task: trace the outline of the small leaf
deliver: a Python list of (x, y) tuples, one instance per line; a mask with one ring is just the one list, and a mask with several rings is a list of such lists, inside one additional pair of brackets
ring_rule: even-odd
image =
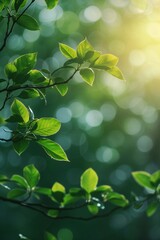
[(65, 187), (61, 184), (57, 182), (56, 181), (52, 187), (52, 192), (58, 192), (56, 191), (60, 192), (65, 193)]
[(23, 171), (23, 175), (30, 187), (33, 188), (37, 185), (40, 179), (40, 174), (38, 170), (37, 170), (33, 164), (29, 165), (25, 167), (24, 167)]
[(69, 161), (64, 151), (60, 145), (54, 142), (49, 139), (44, 139), (46, 138), (42, 139), (41, 139), (37, 141), (38, 144), (42, 146), (46, 153), (52, 158), (59, 161)]
[(59, 0), (45, 0), (45, 1), (47, 5), (48, 10), (49, 9), (53, 9), (58, 3)]
[(29, 72), (35, 65), (37, 60), (37, 53), (30, 53), (22, 55), (21, 56), (14, 60), (14, 62), (13, 62), (16, 67), (18, 75), (19, 74), (25, 74)]
[(20, 155), (27, 149), (29, 145), (29, 141), (24, 139), (22, 139), (18, 141), (14, 141), (13, 143), (13, 147), (17, 154)]
[(22, 118), (25, 123), (27, 123), (29, 120), (29, 112), (27, 108), (26, 108), (24, 104), (17, 99), (15, 99), (12, 104), (11, 106), (11, 110), (14, 115), (18, 115)]
[(25, 178), (19, 175), (13, 175), (11, 178), (11, 180), (16, 182), (16, 183), (22, 187), (26, 188), (26, 190), (29, 186)]
[(48, 211), (47, 214), (49, 216), (53, 218), (54, 218), (58, 217), (59, 211), (57, 210), (52, 210), (52, 209)]
[(51, 118), (47, 117), (49, 118), (41, 118), (36, 121), (36, 127), (32, 132), (37, 135), (44, 136), (49, 136), (54, 134), (58, 132), (61, 126), (60, 122), (56, 119), (55, 118)]
[(136, 172), (132, 172), (132, 175), (135, 180), (140, 186), (154, 190), (155, 190), (155, 188), (152, 182), (151, 181), (151, 174), (148, 173), (143, 171), (138, 171)]
[(17, 24), (18, 24), (23, 27), (29, 30), (34, 31), (41, 29), (39, 27), (39, 25), (36, 19), (29, 15), (25, 14), (24, 14), (17, 20)]
[(61, 96), (65, 96), (68, 91), (68, 86), (65, 84), (59, 84), (61, 85), (57, 85), (55, 86), (58, 91), (61, 95)]
[(114, 67), (118, 62), (118, 58), (115, 56), (111, 54), (104, 54), (102, 55), (96, 60), (92, 66), (95, 68), (102, 69), (106, 70), (106, 69)]
[(14, 78), (17, 71), (17, 69), (15, 65), (13, 65), (15, 64), (11, 62), (9, 63), (5, 66), (5, 72), (6, 76), (10, 79), (13, 79)]
[(100, 192), (105, 193), (113, 191), (111, 187), (112, 186), (106, 185), (100, 185), (102, 186), (98, 186), (96, 189), (96, 192)]
[(48, 196), (51, 196), (52, 192), (53, 191), (49, 188), (36, 187), (35, 191), (33, 192), (37, 192), (36, 193)]
[(21, 99), (35, 98), (39, 97), (40, 96), (39, 92), (35, 89), (26, 89), (28, 90), (23, 90), (18, 97), (23, 98)]
[(108, 198), (108, 201), (116, 205), (117, 206), (123, 207), (127, 206), (129, 202), (128, 201), (125, 197), (124, 195), (114, 192), (110, 192), (108, 195), (107, 200)]
[(90, 213), (94, 215), (98, 214), (99, 210), (98, 206), (95, 204), (88, 204), (87, 207)]
[(125, 80), (123, 75), (119, 68), (116, 66), (112, 67), (114, 68), (108, 69), (106, 70), (108, 73), (119, 79), (124, 80)]
[(10, 191), (9, 191), (7, 195), (7, 197), (13, 199), (21, 196), (25, 194), (27, 194), (25, 193), (27, 192), (22, 189), (14, 189)]
[(151, 181), (151, 182), (156, 184), (160, 182), (160, 170), (159, 170), (155, 172), (151, 175), (150, 179)]
[(44, 239), (45, 240), (57, 240), (57, 238), (55, 236), (48, 232), (45, 232)]
[(41, 71), (34, 69), (30, 70), (31, 71), (27, 74), (28, 78), (28, 82), (29, 81), (35, 84), (41, 84), (46, 82), (47, 78), (43, 75)]
[(94, 80), (95, 76), (94, 71), (90, 68), (82, 68), (80, 71), (80, 75), (82, 76), (83, 80), (91, 86), (93, 85)]
[(24, 7), (27, 2), (27, 0), (16, 0), (14, 3), (14, 7), (16, 11), (17, 12), (19, 8), (20, 8)]
[(93, 52), (94, 50), (94, 49), (90, 43), (89, 43), (87, 39), (84, 39), (82, 42), (81, 41), (77, 47), (77, 54), (78, 58), (83, 59), (84, 59), (87, 53), (89, 52)]
[(83, 199), (81, 198), (83, 197), (75, 196), (71, 195), (73, 194), (65, 194), (65, 195), (63, 199), (63, 205), (68, 205), (73, 204)]
[(148, 217), (150, 217), (155, 213), (158, 208), (159, 204), (157, 201), (154, 201), (152, 202), (148, 205), (147, 210), (146, 212)]
[(81, 175), (80, 184), (83, 189), (88, 193), (90, 193), (96, 189), (98, 181), (98, 177), (95, 171), (91, 168), (88, 169)]
[(59, 43), (59, 48), (62, 53), (65, 57), (70, 59), (75, 58), (77, 57), (76, 50), (65, 44), (61, 43)]

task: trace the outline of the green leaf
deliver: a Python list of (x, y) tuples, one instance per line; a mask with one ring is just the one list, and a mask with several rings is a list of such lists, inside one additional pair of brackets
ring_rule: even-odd
[(16, 72), (17, 74), (17, 68), (14, 64), (14, 63), (11, 62), (9, 63), (5, 66), (5, 72), (6, 76), (10, 79), (14, 79), (15, 77)]
[(58, 217), (59, 213), (59, 211), (58, 210), (54, 210), (52, 209), (48, 211), (47, 214), (49, 216), (53, 218), (54, 218)]
[(90, 213), (94, 215), (98, 214), (99, 210), (98, 206), (95, 204), (88, 204), (87, 207)]
[(33, 188), (37, 185), (40, 179), (40, 174), (38, 170), (37, 170), (33, 164), (29, 165), (25, 167), (24, 167), (23, 171), (23, 175), (30, 187)]
[(108, 201), (116, 205), (117, 206), (123, 207), (127, 206), (129, 202), (128, 201), (125, 197), (124, 195), (114, 192), (110, 192), (108, 195), (107, 200), (108, 198)]
[(60, 192), (65, 193), (65, 187), (61, 184), (57, 182), (55, 182), (52, 187), (52, 192), (58, 192), (56, 191)]
[(20, 155), (27, 149), (29, 145), (29, 141), (24, 139), (20, 139), (22, 140), (14, 141), (13, 143), (13, 147), (15, 151), (18, 155)]
[(98, 186), (96, 189), (96, 192), (100, 192), (105, 193), (113, 191), (111, 187), (112, 186), (106, 185), (100, 185), (102, 186)]
[(118, 62), (118, 58), (115, 56), (111, 54), (104, 54), (102, 55), (96, 60), (92, 66), (95, 68), (101, 69), (108, 70), (108, 68), (111, 68), (115, 66)]
[(136, 172), (132, 172), (132, 175), (135, 180), (140, 186), (154, 190), (155, 190), (155, 188), (152, 182), (151, 181), (151, 174), (148, 173), (143, 171), (138, 171)]
[(44, 136), (49, 136), (54, 134), (58, 132), (61, 126), (61, 124), (58, 120), (54, 118), (49, 118), (49, 117), (47, 118), (41, 118), (36, 121), (36, 127), (32, 132), (37, 135)]
[(105, 70), (110, 74), (119, 79), (124, 80), (125, 80), (123, 75), (119, 68), (116, 66), (115, 66), (110, 69)]
[(16, 11), (17, 12), (19, 8), (20, 8), (24, 7), (27, 2), (27, 0), (15, 0), (14, 5), (14, 7)]
[(52, 9), (58, 4), (59, 0), (45, 0), (46, 4), (47, 4), (47, 8), (50, 9)]
[(39, 92), (35, 89), (26, 89), (28, 90), (23, 90), (18, 97), (23, 98), (21, 99), (35, 98), (40, 97), (40, 96)]
[(81, 175), (80, 184), (83, 189), (88, 193), (90, 193), (94, 191), (96, 189), (98, 181), (98, 177), (95, 171), (91, 168), (88, 169)]
[(41, 84), (46, 82), (47, 80), (47, 78), (43, 75), (41, 71), (34, 69), (33, 69), (27, 74), (28, 80), (29, 81), (30, 81), (35, 84)]
[(94, 81), (95, 77), (94, 71), (90, 68), (82, 68), (80, 71), (80, 75), (82, 76), (83, 80), (91, 86), (92, 86)]
[(68, 86), (65, 84), (59, 84), (61, 85), (57, 85), (55, 86), (58, 91), (61, 95), (61, 96), (65, 96), (68, 91)]
[(147, 209), (147, 211), (146, 212), (148, 217), (150, 217), (155, 213), (159, 206), (159, 203), (156, 201), (151, 202), (148, 206)]
[(156, 184), (160, 182), (160, 170), (157, 171), (151, 175), (150, 179), (152, 183)]
[(83, 199), (81, 198), (83, 197), (75, 196), (71, 195), (73, 194), (65, 194), (65, 195), (63, 199), (63, 205), (68, 205), (73, 204)]
[(29, 186), (25, 178), (19, 175), (16, 175), (16, 174), (12, 176), (11, 179), (11, 180), (16, 182), (16, 183), (22, 187), (26, 188), (26, 190)]
[(101, 53), (102, 52), (96, 51), (94, 51), (92, 56), (88, 59), (88, 63), (89, 62), (92, 64), (100, 57)]
[(78, 58), (83, 59), (85, 58), (87, 53), (90, 52), (94, 52), (94, 48), (92, 46), (88, 41), (87, 39), (84, 39), (82, 42), (81, 41), (77, 47), (77, 54)]
[(59, 161), (69, 161), (64, 151), (60, 145), (54, 142), (49, 139), (44, 139), (46, 138), (42, 139), (41, 139), (37, 141), (38, 144), (42, 146), (46, 153), (52, 158)]
[(61, 52), (65, 57), (70, 59), (75, 58), (77, 57), (76, 50), (65, 44), (61, 43), (59, 43), (59, 48)]
[(45, 240), (57, 240), (57, 238), (55, 236), (48, 232), (45, 232), (44, 239)]
[(29, 30), (34, 31), (41, 29), (39, 27), (39, 25), (36, 19), (29, 15), (25, 14), (23, 15), (17, 20), (17, 24), (18, 24), (23, 27)]
[(30, 53), (22, 55), (21, 56), (14, 60), (13, 64), (14, 64), (17, 70), (17, 73), (20, 74), (25, 74), (29, 72), (35, 65), (37, 60), (37, 53)]
[(13, 114), (14, 115), (18, 115), (22, 118), (25, 123), (27, 123), (29, 120), (29, 112), (28, 110), (22, 102), (17, 99), (15, 99), (12, 104), (11, 106), (11, 110)]
[(49, 188), (36, 187), (35, 191), (33, 192), (37, 192), (36, 193), (48, 196), (51, 196), (52, 194), (52, 190)]
[(27, 193), (26, 192), (26, 191), (22, 189), (14, 189), (10, 191), (9, 191), (7, 195), (8, 198), (13, 199), (21, 196)]

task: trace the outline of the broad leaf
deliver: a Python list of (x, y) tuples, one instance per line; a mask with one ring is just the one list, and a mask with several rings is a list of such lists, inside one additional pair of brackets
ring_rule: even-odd
[(90, 193), (94, 191), (96, 189), (98, 181), (98, 177), (95, 171), (91, 168), (88, 169), (81, 175), (80, 184), (83, 189), (88, 193)]
[(44, 136), (49, 136), (54, 134), (58, 132), (61, 126), (60, 122), (56, 119), (52, 118), (41, 118), (36, 121), (36, 127), (32, 132), (37, 135)]
[(108, 68), (111, 68), (115, 66), (118, 62), (118, 58), (115, 56), (111, 54), (104, 54), (102, 55), (96, 60), (92, 66), (95, 68), (101, 69), (108, 70)]
[(119, 79), (124, 80), (125, 80), (123, 75), (119, 68), (116, 66), (115, 66), (110, 69), (106, 70), (108, 73)]
[(25, 178), (19, 175), (13, 175), (11, 178), (11, 180), (16, 182), (16, 183), (22, 187), (26, 188), (26, 190), (29, 186)]
[(76, 50), (65, 44), (61, 43), (59, 43), (59, 48), (62, 53), (65, 57), (70, 59), (75, 58), (77, 57)]
[(61, 85), (57, 85), (55, 86), (58, 91), (61, 95), (61, 96), (65, 96), (68, 91), (68, 86), (65, 84), (59, 84)]
[(16, 59), (14, 60), (13, 64), (15, 65), (17, 69), (17, 73), (21, 75), (21, 74), (25, 74), (29, 72), (35, 65), (37, 60), (37, 53), (27, 53), (29, 54), (22, 55)]
[(30, 187), (33, 188), (37, 185), (40, 179), (40, 174), (38, 170), (37, 170), (33, 164), (29, 165), (25, 167), (24, 167), (23, 171), (23, 175)]
[(56, 181), (52, 187), (52, 192), (58, 192), (56, 191), (60, 192), (65, 193), (65, 187), (61, 184), (57, 182)]
[(94, 71), (90, 68), (84, 68), (80, 70), (80, 74), (85, 82), (91, 86), (93, 85), (94, 80), (95, 76)]
[(124, 207), (128, 205), (128, 201), (125, 197), (124, 195), (114, 192), (110, 192), (108, 195), (107, 200), (112, 203), (116, 205), (117, 206)]
[(155, 188), (152, 182), (151, 181), (151, 174), (148, 173), (143, 171), (138, 171), (136, 172), (132, 172), (132, 175), (135, 180), (140, 186), (154, 190), (155, 190)]
[(111, 187), (112, 186), (106, 185), (100, 185), (102, 186), (98, 186), (96, 189), (96, 192), (100, 192), (105, 193), (113, 191)]
[(7, 195), (7, 197), (13, 199), (24, 195), (25, 193), (26, 195), (26, 191), (22, 189), (14, 189), (10, 191), (9, 191)]
[(90, 52), (94, 52), (94, 48), (92, 46), (87, 40), (88, 39), (84, 39), (82, 42), (81, 41), (77, 47), (77, 54), (78, 58), (83, 59), (85, 58), (87, 53)]
[(21, 16), (17, 21), (18, 24), (23, 27), (29, 30), (34, 31), (39, 30), (39, 25), (36, 19), (29, 15), (25, 14)]
[(42, 139), (41, 139), (37, 141), (38, 144), (42, 146), (46, 153), (52, 158), (59, 161), (69, 161), (64, 151), (60, 145), (48, 139), (44, 139), (46, 138)]
[(21, 140), (15, 141), (13, 143), (13, 147), (15, 151), (18, 155), (20, 155), (27, 149), (29, 145), (29, 141), (24, 139), (19, 139)]
[(156, 201), (151, 202), (148, 206), (147, 209), (147, 211), (146, 212), (148, 217), (150, 217), (155, 213), (159, 206), (159, 203)]
[(45, 1), (47, 5), (48, 10), (49, 9), (53, 9), (58, 3), (59, 0), (45, 0)]
[(27, 75), (28, 79), (28, 81), (30, 81), (35, 84), (40, 84), (45, 83), (47, 79), (42, 73), (42, 72), (36, 69), (32, 69)]
[(39, 91), (38, 91), (35, 89), (26, 89), (28, 90), (23, 90), (18, 97), (23, 98), (21, 99), (35, 98), (40, 97)]
[(151, 181), (152, 182), (156, 184), (160, 182), (160, 170), (159, 170), (155, 172), (151, 175), (150, 179)]
[(22, 102), (17, 99), (15, 99), (12, 104), (11, 106), (11, 110), (13, 114), (14, 115), (18, 115), (23, 119), (24, 123), (27, 123), (29, 120), (29, 112), (28, 110)]

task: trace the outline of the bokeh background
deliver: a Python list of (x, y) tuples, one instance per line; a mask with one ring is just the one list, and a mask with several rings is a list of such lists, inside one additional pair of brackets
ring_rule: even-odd
[[(104, 53), (111, 53), (119, 57), (118, 65), (124, 74), (126, 81), (119, 80), (104, 72), (97, 72), (93, 87), (86, 85), (78, 74), (69, 85), (69, 92), (65, 97), (61, 97), (56, 91), (48, 91), (47, 105), (42, 101), (33, 100), (25, 102), (32, 107), (38, 117), (44, 116), (57, 117), (62, 123), (61, 131), (52, 138), (62, 145), (70, 159), (70, 163), (57, 162), (50, 159), (34, 144), (20, 158), (15, 154), (9, 144), (0, 144), (0, 169), (1, 173), (9, 175), (22, 172), (22, 168), (27, 164), (34, 163), (41, 173), (41, 186), (52, 186), (53, 181), (58, 181), (70, 187), (79, 185), (79, 178), (83, 171), (91, 167), (98, 173), (100, 183), (112, 185), (115, 190), (124, 194), (129, 198), (132, 191), (143, 195), (143, 190), (135, 184), (131, 176), (131, 171), (141, 170), (153, 172), (159, 168), (160, 154), (159, 150), (160, 142), (159, 134), (160, 84), (160, 0), (90, 0), (86, 1), (80, 0), (60, 1), (59, 5), (53, 10), (47, 10), (44, 0), (38, 0), (29, 11), (31, 15), (36, 16), (40, 24), (40, 31), (33, 32), (16, 26), (14, 32), (9, 39), (6, 49), (0, 55), (1, 62), (0, 69), (2, 77), (4, 65), (8, 62), (21, 54), (38, 51), (38, 59), (37, 69), (46, 68), (52, 71), (63, 64), (65, 59), (58, 50), (58, 42), (62, 42), (75, 48), (86, 36), (93, 46)], [(123, 240), (156, 240), (160, 239), (160, 219), (158, 211), (152, 218), (147, 218), (144, 212), (145, 206), (138, 210), (132, 209), (116, 212), (109, 217), (88, 222), (68, 221), (70, 220), (60, 221), (49, 220), (37, 213), (4, 203), (0, 203), (0, 238), (4, 240), (17, 239), (19, 233), (23, 234), (34, 240), (43, 239), (43, 232), (47, 230), (58, 236), (58, 240), (104, 240), (108, 238)], [(2, 114), (9, 117), (9, 104)], [(0, 31), (0, 40), (3, 40), (3, 31)], [(2, 22), (1, 30), (4, 27)]]

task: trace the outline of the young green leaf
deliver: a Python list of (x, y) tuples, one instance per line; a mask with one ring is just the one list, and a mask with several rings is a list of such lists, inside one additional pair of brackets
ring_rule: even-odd
[(58, 3), (59, 0), (45, 0), (45, 1), (47, 5), (48, 10), (49, 9), (53, 9)]
[(44, 136), (49, 136), (54, 134), (58, 132), (61, 126), (61, 124), (57, 119), (53, 118), (41, 118), (36, 121), (36, 127), (32, 132), (37, 135)]
[(29, 141), (24, 139), (22, 139), (18, 141), (14, 141), (13, 143), (13, 147), (15, 151), (18, 155), (20, 155), (27, 149), (29, 145)]
[(65, 187), (61, 184), (57, 182), (55, 182), (52, 187), (52, 192), (58, 192), (56, 191), (60, 192), (65, 193)]
[(91, 168), (87, 169), (81, 176), (80, 182), (80, 186), (88, 193), (90, 193), (94, 191), (96, 189), (98, 181), (98, 177), (95, 171)]
[(93, 85), (94, 80), (95, 76), (94, 71), (90, 68), (83, 68), (80, 70), (80, 74), (85, 82), (91, 86)]
[(29, 186), (25, 178), (19, 175), (16, 175), (16, 174), (12, 176), (11, 179), (11, 180), (15, 182), (22, 187), (26, 188), (26, 190)]
[(54, 218), (58, 217), (59, 213), (59, 211), (58, 210), (54, 210), (52, 209), (48, 211), (47, 214), (49, 216), (53, 218)]
[(16, 0), (14, 3), (14, 7), (16, 11), (16, 13), (19, 9), (20, 8), (24, 7), (27, 2), (27, 0)]
[(27, 182), (31, 188), (35, 188), (35, 187), (38, 183), (40, 179), (40, 174), (38, 170), (37, 170), (33, 164), (29, 165), (25, 167), (24, 167), (23, 171), (23, 175)]
[(148, 217), (150, 217), (155, 213), (159, 206), (159, 203), (156, 201), (151, 202), (148, 206), (147, 209), (147, 211), (146, 212)]
[(94, 52), (94, 49), (90, 43), (89, 43), (87, 39), (84, 39), (82, 42), (81, 41), (77, 47), (77, 54), (78, 58), (83, 59), (84, 59), (87, 53), (90, 52)]
[(40, 96), (39, 92), (35, 89), (26, 89), (28, 90), (23, 90), (18, 97), (24, 99), (35, 98), (40, 97)]
[(92, 66), (95, 68), (102, 69), (106, 70), (106, 69), (114, 67), (118, 62), (118, 58), (115, 56), (111, 54), (102, 54), (104, 55), (100, 55), (100, 57), (94, 62)]
[(20, 75), (28, 73), (35, 65), (37, 60), (37, 53), (30, 53), (22, 55), (21, 56), (14, 60), (13, 64), (16, 66), (17, 72)]
[(5, 72), (6, 76), (10, 79), (14, 79), (15, 75), (17, 71), (17, 69), (14, 63), (11, 62), (9, 63), (5, 66)]
[(59, 84), (61, 85), (57, 85), (55, 86), (58, 91), (61, 95), (61, 96), (65, 96), (67, 94), (68, 90), (68, 86), (65, 84)]
[(129, 202), (128, 201), (125, 197), (124, 195), (114, 192), (110, 192), (108, 195), (107, 200), (112, 203), (116, 205), (117, 206), (123, 207), (127, 206)]
[(22, 189), (14, 189), (10, 191), (9, 191), (7, 195), (8, 198), (13, 199), (24, 195), (25, 193), (26, 195), (26, 191)]
[(75, 58), (77, 57), (76, 50), (65, 44), (61, 43), (59, 43), (59, 48), (61, 52), (65, 57), (70, 59)]
[(49, 139), (44, 139), (46, 138), (42, 139), (41, 139), (37, 141), (38, 144), (42, 146), (46, 153), (52, 158), (59, 161), (69, 161), (66, 155), (66, 154), (60, 145), (54, 142)]
[(135, 180), (140, 186), (154, 190), (155, 190), (155, 188), (152, 182), (151, 181), (151, 174), (148, 173), (143, 171), (138, 171), (136, 172), (132, 172), (132, 175)]
[(120, 69), (116, 66), (115, 66), (111, 68), (106, 70), (108, 73), (119, 79), (124, 80), (125, 80), (123, 75)]
[(17, 24), (18, 24), (23, 27), (29, 30), (34, 31), (41, 29), (39, 27), (39, 25), (36, 19), (29, 15), (25, 14), (23, 15), (19, 18), (18, 17)]
[(90, 213), (94, 215), (98, 214), (99, 210), (98, 206), (95, 204), (88, 204), (87, 207)]
[(48, 232), (45, 232), (44, 239), (45, 240), (57, 240), (57, 238), (55, 236)]
[(13, 114), (14, 115), (18, 115), (22, 118), (24, 123), (27, 123), (29, 120), (29, 112), (28, 110), (22, 102), (17, 99), (15, 99), (12, 104), (11, 106), (11, 110)]
[(47, 80), (47, 79), (42, 73), (42, 72), (36, 69), (31, 69), (33, 70), (30, 70), (28, 74), (27, 73), (28, 81), (29, 81), (35, 84), (41, 84), (46, 82)]
[(36, 193), (48, 196), (51, 196), (52, 192), (53, 191), (49, 188), (36, 187), (34, 192), (36, 192)]
[(102, 186), (98, 186), (96, 189), (96, 192), (100, 192), (104, 193), (111, 192), (113, 191), (111, 187), (112, 186), (106, 185), (100, 185)]
[(159, 170), (155, 172), (151, 175), (150, 179), (152, 183), (156, 184), (160, 182), (160, 170)]

